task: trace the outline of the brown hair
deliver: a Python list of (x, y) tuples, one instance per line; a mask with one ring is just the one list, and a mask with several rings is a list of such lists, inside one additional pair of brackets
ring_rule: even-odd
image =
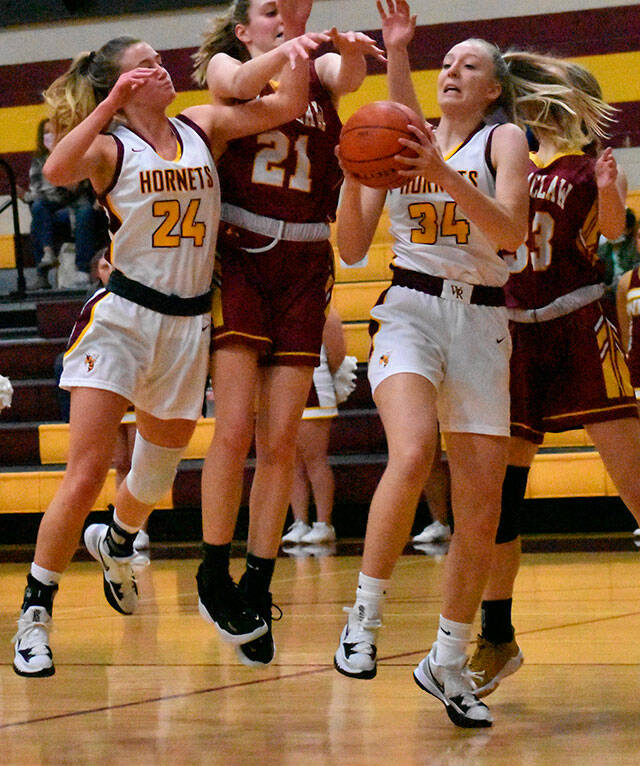
[(51, 121), (47, 118), (44, 118), (38, 123), (36, 135), (36, 148), (34, 154), (37, 157), (48, 157), (49, 151), (44, 144), (44, 140), (45, 126)]
[(495, 79), (501, 86), (501, 91), (500, 95), (488, 108), (488, 114), (493, 113), (501, 110), (504, 118), (508, 121), (515, 121), (515, 92), (511, 74), (501, 51), (496, 45), (481, 38), (470, 38), (463, 42), (476, 44), (483, 48), (488, 55), (493, 65), (494, 70), (493, 75)]
[(209, 62), (216, 53), (223, 52), (243, 63), (251, 58), (246, 46), (236, 37), (235, 28), (238, 24), (248, 24), (251, 0), (235, 0), (229, 8), (226, 13), (212, 20), (204, 34), (204, 41), (198, 51), (192, 56), (194, 63), (194, 70), (191, 76), (198, 85), (206, 88), (206, 73)]

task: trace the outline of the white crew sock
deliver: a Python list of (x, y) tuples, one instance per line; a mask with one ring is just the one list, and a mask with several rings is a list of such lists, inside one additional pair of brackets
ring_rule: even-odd
[(390, 580), (374, 578), (366, 575), (361, 572), (359, 574), (356, 596), (355, 608), (360, 620), (364, 617), (374, 619), (380, 619), (383, 605)]
[(44, 568), (32, 562), (30, 570), (30, 574), (39, 582), (48, 586), (58, 585), (62, 577), (62, 573), (55, 572)]
[(449, 620), (440, 615), (438, 632), (436, 641), (435, 662), (439, 665), (444, 665), (446, 666), (459, 664), (466, 655), (466, 649), (471, 637), (472, 624), (461, 623)]

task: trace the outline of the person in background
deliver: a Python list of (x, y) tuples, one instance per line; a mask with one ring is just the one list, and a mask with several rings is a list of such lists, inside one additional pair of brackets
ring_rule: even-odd
[(427, 547), (435, 544), (448, 543), (451, 538), (451, 508), (450, 485), (451, 479), (448, 464), (443, 458), (441, 440), (440, 438), (437, 442), (432, 467), (422, 493), (428, 505), (432, 520), (422, 531), (413, 537), (414, 547), (425, 546), (422, 550), (426, 553), (433, 552), (442, 552), (440, 547), (433, 548)]
[(606, 287), (606, 294), (611, 302), (615, 303), (616, 290), (619, 280), (623, 274), (633, 269), (640, 261), (640, 253), (638, 249), (638, 226), (635, 214), (631, 208), (627, 207), (625, 211), (625, 229), (621, 236), (613, 240), (602, 237), (598, 249), (598, 256), (605, 264), (603, 279)]
[(68, 187), (56, 186), (50, 183), (43, 173), (43, 167), (54, 144), (55, 137), (51, 121), (43, 118), (38, 125), (37, 131), (36, 148), (29, 171), (29, 190), (20, 192), (22, 199), (31, 206), (31, 240), (37, 272), (35, 288), (48, 290), (51, 286), (47, 275), (49, 270), (58, 265), (57, 249), (64, 237), (72, 237), (75, 244), (75, 271), (73, 277), (74, 287), (85, 287), (89, 285), (89, 263), (99, 244), (99, 231), (97, 227), (97, 212), (94, 208), (95, 197), (87, 181), (82, 181)]
[[(625, 354), (630, 376), (631, 383), (634, 388), (636, 400), (640, 400), (640, 265), (623, 274), (619, 281), (616, 294), (616, 307), (621, 346)], [(636, 527), (633, 533), (636, 543), (640, 543), (640, 527)]]
[[(298, 431), (295, 468), (290, 501), (294, 521), (282, 538), (283, 543), (323, 544), (335, 541), (336, 537), (332, 519), (335, 485), (334, 475), (328, 457), (331, 423), (338, 414), (337, 405), (345, 401), (355, 387), (356, 357), (346, 356), (346, 344), (341, 319), (335, 308), (330, 307), (323, 332), (319, 366), (313, 370), (313, 382)], [(309, 504), (312, 492), (316, 510), (316, 520), (309, 526)]]

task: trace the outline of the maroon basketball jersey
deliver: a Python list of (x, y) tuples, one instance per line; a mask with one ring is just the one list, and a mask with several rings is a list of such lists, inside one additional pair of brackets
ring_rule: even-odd
[(530, 162), (529, 183), (530, 208), (527, 240), (514, 255), (507, 257), (511, 274), (505, 288), (508, 306), (527, 309), (545, 306), (560, 296), (587, 285), (595, 284), (602, 281), (603, 267), (597, 256), (597, 246), (599, 237), (597, 195), (593, 158), (582, 153), (558, 155), (547, 165), (540, 168), (532, 158)]
[(635, 267), (631, 275), (627, 297), (627, 309), (630, 319), (630, 344), (627, 359), (632, 385), (636, 388), (640, 388), (640, 267)]
[(222, 200), (260, 215), (293, 222), (325, 222), (334, 221), (342, 175), (333, 150), (339, 141), (341, 122), (329, 95), (320, 82), (312, 62), (310, 68), (309, 102), (305, 115), (274, 129), (230, 142), (217, 167), (221, 186)]

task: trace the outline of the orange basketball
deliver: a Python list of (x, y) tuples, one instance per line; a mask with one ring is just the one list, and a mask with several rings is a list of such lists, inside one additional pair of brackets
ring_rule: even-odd
[(369, 187), (390, 189), (400, 186), (407, 180), (396, 172), (404, 167), (394, 159), (396, 155), (415, 156), (411, 150), (397, 142), (399, 138), (417, 139), (409, 129), (409, 125), (421, 126), (421, 119), (413, 110), (402, 104), (391, 101), (376, 101), (363, 106), (354, 113), (343, 126), (340, 137), (339, 156), (344, 169), (354, 175), (359, 182)]

